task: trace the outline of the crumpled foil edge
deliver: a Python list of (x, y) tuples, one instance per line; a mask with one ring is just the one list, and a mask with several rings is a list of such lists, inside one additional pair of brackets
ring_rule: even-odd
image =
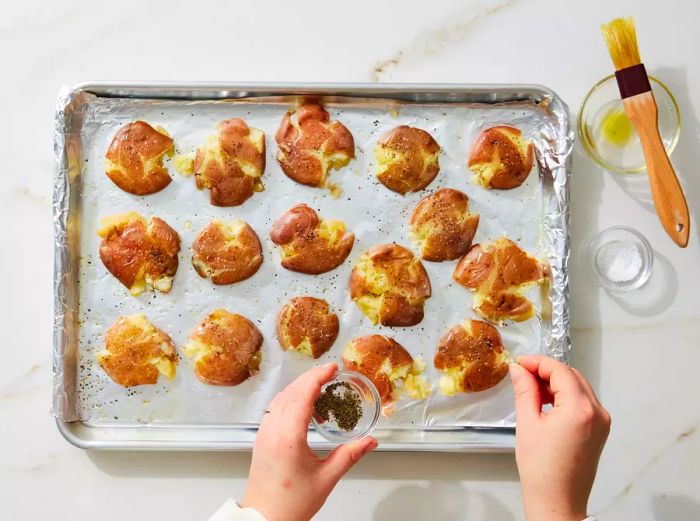
[(569, 363), (571, 347), (570, 328), (570, 301), (568, 263), (570, 256), (570, 230), (569, 181), (571, 172), (574, 135), (571, 129), (568, 106), (552, 92), (547, 109), (554, 117), (544, 124), (541, 130), (544, 150), (536, 151), (536, 157), (545, 182), (552, 182), (552, 189), (545, 201), (544, 228), (549, 250), (549, 267), (551, 274), (549, 294), (551, 305), (551, 330), (545, 340), (547, 354), (561, 361)]
[(80, 255), (79, 244), (80, 215), (75, 209), (80, 196), (80, 130), (83, 108), (93, 96), (78, 89), (63, 87), (59, 92), (56, 106), (53, 147), (55, 163), (55, 173), (52, 199), (54, 242), (54, 264), (53, 281), (54, 293), (53, 378), (52, 413), (55, 418), (64, 421), (74, 421), (78, 419), (77, 404), (77, 347), (79, 308), (78, 284)]

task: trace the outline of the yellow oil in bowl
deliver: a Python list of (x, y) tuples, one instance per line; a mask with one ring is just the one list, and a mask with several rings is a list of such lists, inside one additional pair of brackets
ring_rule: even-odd
[(612, 108), (608, 113), (603, 116), (600, 129), (603, 138), (612, 144), (621, 147), (628, 143), (632, 137), (634, 132), (634, 128), (626, 113), (622, 109), (616, 108)]
[[(626, 115), (614, 74), (610, 75), (597, 83), (588, 93), (579, 112), (578, 127), (584, 149), (598, 165), (608, 170), (623, 173), (645, 172), (645, 160), (639, 139), (633, 125)], [(670, 155), (677, 142), (680, 130), (680, 115), (678, 107), (668, 88), (650, 76), (653, 92), (658, 108), (658, 123), (661, 136), (666, 150)]]

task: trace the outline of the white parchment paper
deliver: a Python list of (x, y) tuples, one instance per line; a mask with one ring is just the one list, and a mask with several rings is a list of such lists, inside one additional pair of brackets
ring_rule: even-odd
[[(513, 426), (513, 394), (508, 378), (490, 390), (448, 398), (441, 395), (437, 386), (441, 374), (431, 364), (439, 337), (466, 318), (478, 318), (472, 310), (472, 294), (452, 281), (451, 275), (456, 262), (426, 263), (434, 294), (426, 303), (424, 321), (410, 329), (373, 326), (350, 299), (347, 287), (350, 271), (359, 256), (372, 245), (394, 241), (419, 253), (409, 238), (407, 220), (419, 199), (443, 187), (457, 188), (469, 195), (471, 211), (482, 215), (474, 242), (488, 242), (504, 234), (538, 257), (546, 258), (543, 226), (543, 188), (536, 167), (522, 187), (509, 191), (488, 191), (473, 183), (465, 160), (480, 130), (500, 123), (518, 126), (526, 136), (536, 141), (543, 114), (532, 106), (404, 105), (397, 114), (395, 104), (351, 102), (326, 105), (332, 117), (341, 120), (354, 134), (357, 158), (344, 168), (331, 173), (332, 180), (342, 187), (342, 195), (335, 200), (326, 190), (301, 186), (284, 176), (275, 158), (274, 132), (289, 105), (279, 103), (142, 101), (100, 98), (92, 105), (83, 125), (83, 201), (81, 221), (80, 337), (79, 342), (79, 415), (89, 424), (134, 424), (225, 425), (256, 424), (275, 393), (302, 372), (316, 364), (339, 360), (344, 346), (352, 337), (376, 333), (392, 336), (414, 356), (422, 356), (426, 362), (425, 375), (433, 389), (429, 399), (417, 402), (403, 395), (393, 416), (379, 420), (381, 428), (442, 428), (462, 426)], [(214, 132), (219, 121), (238, 116), (266, 133), (267, 165), (263, 178), (265, 189), (238, 207), (218, 208), (209, 204), (207, 191), (197, 191), (193, 177), (181, 177), (167, 160), (174, 182), (157, 194), (141, 197), (122, 192), (104, 174), (104, 154), (118, 127), (138, 118), (164, 127), (174, 139), (178, 153), (192, 152)], [(112, 382), (94, 358), (103, 345), (103, 333), (119, 316), (142, 312), (181, 348), (190, 332), (208, 313), (219, 307), (244, 315), (255, 323), (264, 336), (261, 372), (237, 387), (210, 387), (195, 379), (192, 362), (182, 355), (174, 381), (161, 377), (157, 385), (125, 389)], [(146, 293), (134, 298), (105, 268), (99, 258), (98, 221), (105, 216), (134, 210), (145, 216), (158, 215), (179, 232), (181, 239), (180, 265), (170, 294)], [(317, 210), (323, 218), (344, 220), (357, 239), (347, 262), (331, 272), (314, 277), (287, 271), (279, 265), (279, 253), (268, 237), (271, 225), (285, 210), (302, 201)], [(246, 220), (259, 235), (264, 251), (264, 264), (253, 278), (230, 286), (216, 286), (198, 276), (190, 264), (190, 246), (196, 234), (213, 218)], [(375, 180), (373, 148), (379, 136), (399, 124), (417, 126), (430, 132), (442, 147), (439, 175), (425, 191), (404, 196), (393, 193)], [(282, 351), (274, 334), (276, 313), (292, 296), (307, 295), (325, 298), (341, 320), (341, 332), (332, 350), (317, 360)], [(508, 322), (498, 328), (511, 355), (542, 352), (544, 343), (541, 313), (525, 323)], [(538, 310), (542, 309), (542, 292), (536, 288), (529, 293)]]

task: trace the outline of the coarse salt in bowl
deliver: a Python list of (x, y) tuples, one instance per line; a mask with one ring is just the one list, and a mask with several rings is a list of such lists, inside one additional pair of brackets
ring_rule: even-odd
[(602, 231), (593, 238), (588, 246), (592, 269), (600, 285), (606, 289), (618, 291), (627, 291), (639, 288), (647, 282), (651, 274), (653, 265), (653, 252), (646, 238), (637, 231), (631, 228), (623, 226), (615, 226)]

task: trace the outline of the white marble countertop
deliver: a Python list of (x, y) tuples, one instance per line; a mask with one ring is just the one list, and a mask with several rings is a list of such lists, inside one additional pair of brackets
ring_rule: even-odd
[[(86, 453), (63, 441), (50, 417), (52, 309), (51, 147), (54, 103), (59, 87), (90, 79), (157, 80), (542, 83), (556, 90), (576, 113), (589, 86), (613, 70), (598, 29), (600, 23), (618, 15), (635, 14), (643, 58), (650, 72), (666, 82), (678, 98), (683, 118), (680, 144), (672, 158), (684, 183), (692, 213), (700, 205), (699, 140), (700, 68), (698, 64), (700, 5), (696, 0), (647, 1), (631, 0), (446, 0), (390, 2), (362, 0), (340, 4), (327, 1), (240, 3), (205, 0), (186, 2), (124, 0), (103, 5), (85, 0), (26, 0), (3, 5), (0, 21), (0, 53), (2, 64), (0, 141), (4, 158), (0, 202), (3, 236), (0, 264), (4, 289), (0, 312), (3, 362), (0, 366), (0, 509), (7, 520), (69, 519), (79, 520), (168, 519), (172, 521), (205, 519), (226, 497), (242, 495), (250, 455), (223, 453)], [(577, 146), (572, 182), (573, 256), (571, 265), (574, 363), (591, 379), (613, 417), (612, 435), (603, 457), (590, 508), (601, 520), (700, 520), (700, 384), (699, 227), (696, 222), (688, 249), (682, 252), (666, 238), (651, 208), (645, 177), (625, 178), (599, 171)], [(370, 454), (338, 487), (317, 519), (489, 520), (508, 521), (522, 518), (517, 472), (512, 455), (396, 454)], [(595, 231), (625, 223), (642, 231), (654, 246), (656, 262), (654, 276), (646, 289), (619, 297), (598, 290), (582, 257), (583, 246)]]

